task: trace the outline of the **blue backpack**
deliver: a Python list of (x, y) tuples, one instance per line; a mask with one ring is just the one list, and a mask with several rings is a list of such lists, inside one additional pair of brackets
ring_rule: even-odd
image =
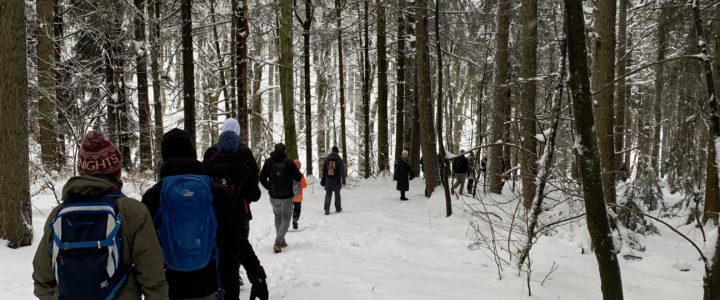
[(165, 177), (162, 182), (159, 208), (153, 217), (156, 225), (159, 219), (161, 223), (157, 229), (158, 236), (163, 251), (166, 267), (172, 270), (184, 272), (197, 270), (207, 266), (211, 259), (216, 257), (216, 246), (215, 242), (217, 223), (213, 209), (213, 201), (210, 177), (203, 175), (181, 175)]
[(119, 234), (122, 223), (122, 218), (119, 212), (116, 199), (124, 196), (118, 191), (114, 190), (106, 194), (98, 197), (89, 197), (78, 199), (69, 199), (62, 204), (56, 216), (48, 226), (52, 237), (50, 248), (52, 257), (52, 267), (58, 286), (58, 299), (114, 299), (118, 291), (124, 284), (127, 278), (129, 267), (123, 261), (121, 236)]

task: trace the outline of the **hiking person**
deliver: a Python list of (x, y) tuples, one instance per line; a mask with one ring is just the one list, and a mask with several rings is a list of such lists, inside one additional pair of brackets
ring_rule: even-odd
[(283, 143), (278, 143), (269, 157), (265, 162), (261, 170), (259, 179), (261, 184), (269, 191), (270, 199), (275, 217), (276, 239), (272, 249), (276, 253), (280, 253), (287, 245), (285, 237), (291, 222), (293, 207), (292, 199), (294, 195), (293, 190), (293, 181), (301, 181), (302, 175), (292, 160), (287, 158), (286, 147)]
[(335, 207), (337, 214), (342, 211), (340, 191), (342, 187), (346, 184), (345, 167), (344, 162), (339, 155), (339, 150), (337, 146), (332, 146), (332, 151), (326, 158), (323, 163), (323, 168), (321, 176), (321, 184), (325, 189), (326, 192), (324, 206), (325, 215), (330, 215), (330, 206), (333, 192), (335, 196)]
[(410, 166), (409, 159), (409, 155), (407, 150), (403, 150), (401, 159), (396, 160), (393, 177), (394, 180), (397, 181), (396, 188), (401, 194), (400, 199), (404, 201), (409, 200), (409, 199), (405, 197), (405, 192), (409, 191), (409, 181), (415, 177)]
[[(307, 188), (307, 184), (304, 174), (300, 181), (294, 181), (293, 186), (294, 195), (293, 200), (293, 206), (292, 223), (293, 229), (298, 229), (298, 221), (300, 216), (301, 210), (301, 206), (303, 199), (303, 189)], [(295, 158), (294, 163), (298, 170), (302, 169), (301, 168), (301, 164), (300, 160), (296, 159)]]
[[(258, 176), (259, 170), (254, 156), (252, 152), (246, 144), (240, 143), (240, 126), (237, 120), (233, 118), (229, 118), (224, 121), (220, 135), (230, 132), (234, 133), (238, 138), (236, 145), (226, 140), (226, 150), (235, 147), (236, 151), (220, 151), (217, 143), (206, 150), (203, 156), (203, 164), (210, 176), (217, 181), (225, 184), (230, 193), (231, 200), (235, 201), (236, 205), (240, 210), (243, 235), (247, 238), (249, 234), (250, 227), (249, 223), (252, 218), (252, 214), (250, 204), (259, 200), (261, 196), (261, 192), (259, 188)], [(224, 140), (219, 138), (218, 143)], [(226, 134), (225, 139), (230, 137)]]
[(468, 163), (468, 181), (467, 190), (469, 194), (473, 194), (473, 189), (475, 188), (475, 184), (476, 178), (475, 179), (476, 169), (476, 158), (472, 150), (469, 154), (467, 159)]
[(177, 128), (171, 130), (164, 135), (160, 145), (163, 162), (160, 172), (160, 181), (143, 194), (142, 203), (146, 205), (153, 216), (156, 230), (165, 256), (165, 272), (169, 286), (169, 299), (216, 299), (219, 295), (224, 299), (239, 299), (239, 275), (235, 261), (241, 261), (247, 272), (249, 280), (252, 284), (250, 298), (268, 299), (268, 295), (265, 272), (247, 239), (241, 233), (240, 214), (234, 202), (228, 198), (225, 187), (212, 181), (196, 157), (196, 151), (188, 133)]
[[(452, 187), (452, 193), (456, 194), (455, 190), (458, 186), (460, 187), (459, 194), (462, 195), (463, 193), (465, 180), (467, 176), (468, 170), (468, 159), (462, 154), (454, 158), (452, 169), (455, 182)], [(462, 153), (465, 151), (461, 149), (460, 152)]]
[(77, 170), (79, 175), (70, 179), (63, 187), (61, 204), (53, 209), (48, 218), (33, 261), (34, 295), (41, 300), (60, 299), (104, 299), (139, 300), (142, 296), (146, 299), (167, 299), (168, 286), (163, 269), (163, 256), (158, 239), (153, 229), (151, 216), (146, 207), (136, 200), (127, 197), (121, 193), (122, 184), (121, 177), (122, 156), (118, 148), (98, 131), (92, 130), (85, 135), (79, 148)]

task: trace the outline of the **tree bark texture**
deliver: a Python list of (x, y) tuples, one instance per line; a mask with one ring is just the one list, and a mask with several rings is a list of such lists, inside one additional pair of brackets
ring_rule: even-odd
[(487, 177), (489, 177), (489, 192), (497, 194), (501, 194), (503, 186), (502, 172), (510, 166), (503, 166), (503, 145), (505, 129), (505, 120), (507, 117), (508, 88), (506, 87), (509, 64), (508, 46), (509, 40), (510, 16), (510, 0), (498, 0), (497, 4), (496, 21), (496, 48), (494, 66), (493, 99), (493, 108), (490, 139), (489, 142), (497, 145), (491, 147), (489, 152)]
[(378, 0), (376, 9), (377, 19), (377, 45), (378, 91), (378, 99), (377, 97), (378, 106), (378, 171), (381, 172), (389, 170), (388, 124), (388, 89), (387, 70), (388, 66), (387, 61), (386, 38), (386, 21), (385, 12), (386, 0)]
[(292, 0), (281, 0), (280, 13), (280, 61), (281, 65), (280, 76), (280, 88), (282, 105), (285, 142), (288, 157), (294, 159), (298, 159), (297, 138), (295, 124), (295, 110), (293, 94), (293, 56), (292, 33)]
[(416, 20), (416, 32), (417, 48), (416, 59), (417, 73), (418, 109), (420, 129), (424, 134), (420, 134), (420, 143), (422, 147), (423, 165), (425, 169), (425, 196), (430, 197), (434, 191), (437, 179), (437, 155), (435, 135), (430, 133), (435, 132), (433, 117), (433, 110), (430, 74), (429, 38), (428, 31), (428, 15), (427, 0), (419, 0), (415, 2)]
[(535, 80), (537, 69), (537, 27), (538, 23), (537, 12), (537, 0), (523, 0), (522, 5), (523, 16), (522, 21), (522, 57), (521, 76), (523, 81), (520, 109), (521, 117), (520, 122), (522, 150), (520, 148), (522, 192), (523, 204), (528, 211), (531, 208), (535, 194), (536, 187), (535, 180), (537, 172), (537, 152), (536, 125), (537, 119), (535, 111), (536, 107), (536, 80)]
[(55, 63), (54, 60), (54, 5), (53, 0), (39, 0), (36, 7), (37, 13), (37, 30), (36, 34), (37, 44), (37, 65), (39, 94), (38, 105), (38, 122), (39, 128), (38, 141), (41, 147), (41, 156), (43, 164), (46, 168), (53, 169), (58, 169), (58, 153), (56, 110), (54, 103), (55, 97), (55, 87), (53, 67)]
[(364, 0), (364, 26), (363, 30), (364, 38), (363, 65), (364, 69), (362, 89), (363, 89), (363, 106), (363, 139), (364, 143), (363, 152), (363, 158), (364, 178), (369, 178), (371, 172), (370, 167), (370, 149), (372, 145), (370, 138), (370, 82), (371, 80), (370, 69), (369, 46), (370, 48), (369, 33), (369, 0)]
[(249, 31), (249, 26), (247, 18), (247, 0), (242, 0), (242, 3), (238, 3), (233, 9), (234, 14), (237, 21), (237, 27), (235, 40), (236, 70), (238, 120), (241, 128), (240, 139), (241, 143), (247, 143), (249, 134), (248, 129), (248, 58), (248, 51), (247, 42)]
[[(345, 100), (345, 79), (343, 58), (344, 60), (343, 52), (342, 10), (344, 5), (343, 0), (335, 0), (335, 1), (337, 32), (338, 53), (339, 81), (339, 94), (340, 116), (340, 133), (341, 143), (342, 159), (347, 163), (346, 128), (345, 111), (346, 113)], [(334, 143), (338, 143), (336, 139)]]
[(195, 83), (193, 49), (192, 22), (192, 0), (182, 0), (181, 5), (181, 12), (182, 26), (181, 24), (182, 40), (183, 78), (184, 128), (189, 134), (194, 145), (196, 144), (196, 130), (195, 101)]
[(626, 170), (622, 152), (625, 146), (625, 140), (626, 130), (625, 126), (627, 90), (625, 74), (626, 74), (627, 60), (626, 56), (628, 40), (627, 37), (627, 20), (628, 0), (619, 0), (618, 27), (618, 39), (617, 64), (617, 76), (618, 80), (617, 85), (615, 105), (615, 152), (618, 153), (615, 158), (615, 169), (622, 177), (626, 176)]
[(150, 17), (150, 27), (149, 34), (151, 57), (151, 72), (153, 93), (154, 131), (154, 154), (156, 165), (156, 174), (159, 174), (159, 169), (162, 159), (160, 149), (161, 142), (164, 132), (164, 125), (163, 118), (164, 114), (162, 100), (162, 90), (160, 76), (160, 62), (162, 62), (162, 54), (160, 40), (160, 25), (158, 21), (160, 18), (160, 1), (153, 1), (148, 7), (148, 14)]
[(405, 133), (405, 107), (404, 103), (406, 90), (405, 75), (405, 54), (406, 48), (405, 31), (406, 21), (404, 12), (405, 8), (405, 0), (398, 0), (398, 18), (397, 49), (396, 76), (397, 80), (396, 91), (396, 118), (395, 123), (396, 127), (395, 134), (395, 160), (400, 159), (405, 146), (404, 131)]
[(140, 170), (147, 170), (152, 169), (153, 158), (152, 149), (152, 125), (150, 113), (150, 109), (148, 91), (147, 58), (145, 30), (145, 0), (134, 0), (136, 10), (135, 21), (135, 39), (138, 44), (143, 45), (142, 54), (136, 55), (136, 62), (137, 70), (136, 75), (138, 94), (138, 111), (140, 143), (140, 147), (139, 151), (140, 157)]

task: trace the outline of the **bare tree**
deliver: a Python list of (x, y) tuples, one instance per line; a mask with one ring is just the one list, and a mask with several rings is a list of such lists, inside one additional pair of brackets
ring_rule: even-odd
[(535, 179), (537, 172), (536, 160), (537, 160), (536, 150), (537, 146), (536, 131), (536, 94), (537, 44), (537, 28), (538, 24), (537, 11), (537, 0), (523, 0), (522, 37), (522, 59), (521, 74), (523, 82), (520, 108), (521, 118), (520, 122), (521, 128), (521, 140), (522, 148), (520, 152), (521, 165), (522, 195), (524, 207), (529, 210), (535, 197)]
[(427, 0), (418, 0), (415, 5), (416, 19), (416, 28), (417, 50), (416, 58), (417, 76), (417, 99), (419, 118), (420, 130), (426, 134), (420, 134), (420, 142), (422, 146), (423, 164), (425, 171), (425, 196), (430, 197), (434, 190), (437, 179), (437, 155), (435, 135), (430, 133), (435, 132), (435, 128), (433, 122), (433, 111), (430, 75), (429, 39), (428, 30), (428, 4)]
[(182, 35), (183, 84), (184, 120), (184, 128), (189, 134), (193, 143), (196, 143), (195, 91), (195, 85), (193, 49), (192, 16), (192, 0), (182, 0), (181, 5), (181, 13), (182, 23), (181, 27)]
[(140, 137), (140, 145), (139, 149), (140, 161), (140, 170), (145, 170), (152, 169), (152, 148), (151, 144), (152, 128), (148, 93), (147, 58), (145, 31), (145, 0), (134, 0), (135, 10), (135, 41), (144, 48), (140, 51), (137, 51), (136, 62), (136, 75), (138, 95), (138, 113)]
[(509, 41), (510, 15), (510, 0), (498, 0), (497, 4), (496, 21), (496, 48), (494, 64), (493, 101), (493, 108), (490, 139), (494, 146), (490, 148), (488, 160), (489, 191), (498, 194), (502, 193), (503, 183), (502, 172), (510, 166), (503, 166), (503, 144), (505, 129), (505, 118), (509, 116), (508, 105), (508, 89), (506, 85), (509, 65), (508, 45)]
[(38, 100), (38, 120), (39, 128), (38, 141), (41, 147), (41, 156), (43, 164), (46, 168), (55, 169), (58, 167), (58, 146), (56, 134), (56, 110), (53, 103), (55, 95), (55, 87), (53, 67), (54, 65), (54, 15), (53, 0), (39, 0), (36, 5), (37, 15), (37, 29), (36, 33), (37, 45), (37, 54), (38, 84), (40, 91), (40, 96)]

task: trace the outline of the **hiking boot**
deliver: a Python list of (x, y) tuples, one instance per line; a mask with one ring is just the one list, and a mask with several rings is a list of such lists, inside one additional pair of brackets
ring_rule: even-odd
[(336, 209), (336, 213), (338, 213), (342, 212), (342, 211), (341, 207), (340, 209)]
[(289, 245), (285, 242), (287, 241), (283, 241), (283, 242), (279, 244), (280, 249), (281, 248), (284, 248), (288, 246)]
[(403, 200), (401, 201), (405, 201), (410, 200), (408, 198), (404, 197), (403, 197), (399, 199)]
[(297, 222), (296, 220), (292, 222), (293, 229), (296, 229), (297, 231), (298, 227), (298, 220)]
[(274, 254), (275, 253), (280, 253), (282, 250), (279, 244), (275, 244), (273, 247)]
[(330, 214), (329, 210), (325, 210), (325, 215), (329, 215)]

